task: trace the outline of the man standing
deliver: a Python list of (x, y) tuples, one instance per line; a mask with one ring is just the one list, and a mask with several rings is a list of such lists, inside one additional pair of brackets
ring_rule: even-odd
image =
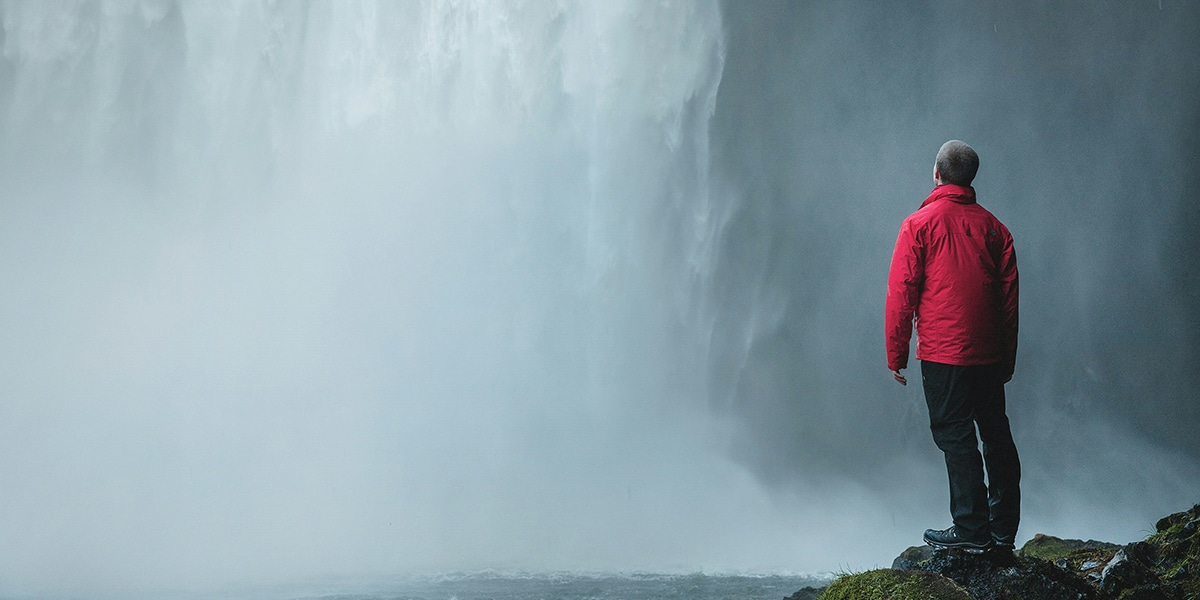
[[(1018, 316), (1018, 275), (1012, 236), (1006, 227), (978, 203), (971, 184), (980, 165), (977, 153), (964, 142), (953, 140), (944, 143), (937, 154), (934, 171), (935, 188), (919, 209), (902, 222), (890, 267), (886, 303), (886, 341), (888, 366), (895, 380), (906, 386), (907, 379), (900, 371), (908, 366), (909, 344), (915, 319), (917, 336), (916, 358), (921, 361), (921, 373), (934, 442), (944, 453), (949, 479), (952, 526), (944, 530), (927, 530), (923, 536), (927, 544), (979, 552), (995, 547), (1013, 548), (1020, 514), (1020, 464), (1005, 411), (1004, 385), (1013, 376), (1017, 344)], [(982, 458), (978, 448), (976, 425), (983, 445)]]

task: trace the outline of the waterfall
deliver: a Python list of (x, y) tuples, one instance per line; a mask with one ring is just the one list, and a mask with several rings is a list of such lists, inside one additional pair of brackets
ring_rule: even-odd
[(724, 512), (763, 502), (749, 476), (723, 458), (719, 421), (711, 418), (705, 370), (714, 309), (704, 294), (727, 209), (710, 190), (708, 132), (725, 53), (716, 3), (179, 2), (147, 1), (4, 3), (0, 69), (3, 205), (3, 438), (6, 471), (5, 538), (27, 540), (25, 559), (3, 568), (12, 585), (67, 571), (82, 585), (126, 579), (179, 582), (455, 568), (682, 568), (739, 566), (766, 551), (751, 552), (727, 565), (708, 539)]

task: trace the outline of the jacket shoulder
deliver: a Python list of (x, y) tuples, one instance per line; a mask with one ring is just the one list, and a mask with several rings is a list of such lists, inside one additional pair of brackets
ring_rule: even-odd
[(997, 231), (1001, 236), (1011, 238), (1011, 233), (1008, 227), (997, 217), (992, 212), (981, 206), (978, 208), (980, 208), (989, 222), (989, 226)]
[(945, 212), (945, 207), (941, 206), (944, 202), (934, 202), (920, 208), (906, 217), (902, 222), (901, 229), (904, 230), (914, 231), (927, 228), (931, 222), (939, 218), (939, 216)]

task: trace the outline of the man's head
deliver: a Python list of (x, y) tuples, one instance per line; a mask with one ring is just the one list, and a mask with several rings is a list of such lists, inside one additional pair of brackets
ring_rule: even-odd
[(944, 143), (939, 150), (935, 162), (935, 179), (940, 183), (945, 183), (963, 186), (970, 186), (978, 170), (979, 160), (977, 153), (967, 144), (958, 140), (951, 140)]

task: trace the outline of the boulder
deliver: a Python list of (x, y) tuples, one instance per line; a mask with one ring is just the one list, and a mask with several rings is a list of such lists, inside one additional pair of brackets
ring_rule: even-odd
[(977, 600), (1002, 600), (1018, 598), (1025, 600), (1091, 600), (1100, 598), (1098, 592), (1079, 575), (1057, 567), (1046, 560), (1015, 555), (1011, 552), (993, 551), (978, 555), (968, 553), (958, 550), (937, 550), (928, 560), (918, 563), (913, 568), (942, 575), (960, 584)]
[(1146, 563), (1144, 552), (1133, 549), (1134, 544), (1129, 547), (1117, 550), (1111, 560), (1105, 565), (1100, 573), (1098, 584), (1100, 591), (1110, 596), (1117, 596), (1124, 590), (1148, 586), (1155, 586), (1161, 583), (1152, 566)]

